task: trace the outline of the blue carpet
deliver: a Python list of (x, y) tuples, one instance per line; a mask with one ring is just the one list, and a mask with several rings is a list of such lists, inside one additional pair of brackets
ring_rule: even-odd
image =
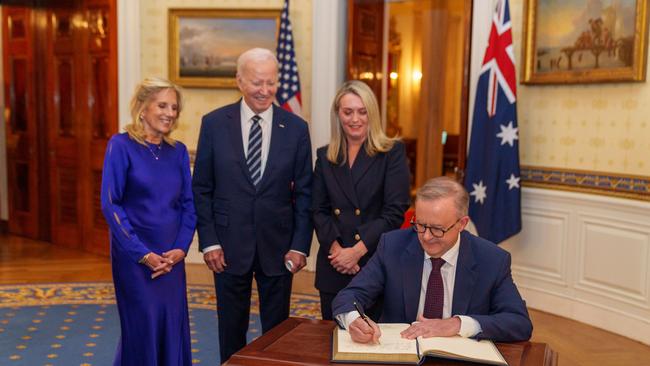
[[(64, 365), (98, 366), (111, 365), (119, 336), (119, 320), (112, 283), (72, 283), (68, 284), (34, 284), (19, 286), (0, 286), (0, 365), (21, 366), (49, 365), (53, 366)], [(188, 295), (193, 357), (193, 364), (217, 365), (219, 361), (216, 302), (213, 286), (188, 286)], [(317, 319), (320, 314), (319, 298), (315, 295), (292, 294), (291, 316)], [(259, 319), (257, 294), (253, 291), (250, 325), (248, 336), (249, 342), (261, 334), (261, 326)]]

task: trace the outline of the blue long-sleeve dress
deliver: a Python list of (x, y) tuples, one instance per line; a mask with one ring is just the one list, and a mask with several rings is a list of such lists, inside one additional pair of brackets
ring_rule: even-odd
[(160, 145), (149, 144), (145, 146), (130, 138), (126, 133), (113, 135), (108, 144), (105, 157), (101, 193), (102, 210), (110, 228), (112, 270), (121, 328), (121, 337), (113, 365), (161, 366), (166, 365), (191, 365), (191, 348), (184, 262), (176, 263), (170, 273), (151, 279), (152, 270), (137, 262), (148, 252), (162, 253), (177, 248), (187, 252), (192, 240), (196, 224), (196, 217), (192, 195), (189, 159), (186, 147), (179, 142), (172, 146), (164, 142)]

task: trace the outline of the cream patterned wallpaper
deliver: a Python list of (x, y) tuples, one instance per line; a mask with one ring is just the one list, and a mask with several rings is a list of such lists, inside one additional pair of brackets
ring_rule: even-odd
[[(621, 83), (582, 85), (518, 86), (518, 118), (520, 133), (520, 152), (522, 165), (539, 166), (575, 170), (584, 170), (629, 175), (650, 176), (650, 87), (646, 81), (639, 83)], [(511, 0), (511, 14), (515, 52), (518, 72), (522, 63), (522, 17), (525, 0)]]
[[(168, 8), (211, 8), (234, 9), (276, 9), (280, 12), (284, 0), (141, 0), (141, 60), (142, 77), (155, 76), (168, 77)], [(186, 87), (184, 95), (186, 103), (181, 116), (178, 130), (174, 132), (174, 137), (185, 143), (192, 150), (196, 148), (200, 126), (202, 116), (214, 109), (236, 101), (240, 96), (238, 89), (194, 88)], [(303, 107), (303, 116), (308, 122), (310, 118), (311, 89), (312, 19), (312, 0), (292, 0), (290, 4), (290, 19), (292, 23), (297, 62), (300, 76)]]

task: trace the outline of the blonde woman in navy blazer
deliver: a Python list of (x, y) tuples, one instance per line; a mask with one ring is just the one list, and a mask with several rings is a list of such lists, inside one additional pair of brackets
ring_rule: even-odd
[[(388, 138), (383, 130), (377, 101), (371, 89), (364, 82), (353, 80), (343, 84), (334, 99), (331, 110), (331, 144), (318, 149), (312, 192), (312, 205), (315, 229), (320, 245), (318, 254), (315, 286), (320, 291), (322, 319), (332, 319), (331, 303), (338, 291), (344, 288), (374, 253), (381, 234), (399, 228), (403, 220), (403, 216), (410, 203), (409, 188), (409, 173), (403, 143), (396, 138)], [(372, 318), (378, 318), (381, 312), (381, 301), (367, 311)]]

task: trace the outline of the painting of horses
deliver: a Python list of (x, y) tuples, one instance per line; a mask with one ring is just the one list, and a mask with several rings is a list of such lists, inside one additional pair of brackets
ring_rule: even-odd
[(524, 18), (523, 76), (522, 81), (529, 84), (544, 83), (582, 83), (645, 80), (645, 74), (647, 43), (647, 15), (646, 0), (527, 0)]

